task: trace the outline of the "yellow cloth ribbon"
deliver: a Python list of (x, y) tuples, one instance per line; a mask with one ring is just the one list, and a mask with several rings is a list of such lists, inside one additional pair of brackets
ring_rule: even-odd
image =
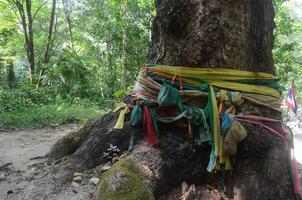
[(214, 131), (213, 129), (214, 136), (215, 154), (215, 156), (221, 156), (222, 154), (222, 142), (220, 128), (219, 114), (217, 104), (215, 93), (213, 88), (210, 84), (210, 93), (212, 101), (213, 116), (213, 120), (214, 126), (213, 124)]
[(157, 65), (151, 68), (153, 73), (171, 80), (175, 76), (182, 76), (182, 82), (198, 87), (202, 86), (200, 80), (206, 81), (210, 81), (212, 86), (213, 86), (230, 90), (247, 92), (266, 95), (273, 96), (277, 98), (282, 97), (279, 91), (273, 88), (266, 86), (248, 84), (232, 82), (231, 81), (250, 79), (255, 80), (277, 80), (277, 77), (271, 74), (258, 72), (253, 72), (241, 70), (237, 70), (220, 68), (193, 68), (183, 67), (169, 66)]
[(199, 68), (185, 67), (171, 66), (157, 65), (151, 68), (155, 72), (160, 72), (169, 74), (173, 74), (177, 76), (188, 77), (192, 77), (201, 79), (206, 80), (233, 80), (254, 79), (260, 79), (277, 80), (277, 77), (271, 74), (259, 72), (254, 72), (242, 70), (229, 69), (223, 68)]
[(126, 113), (128, 113), (130, 111), (127, 105), (127, 104), (124, 103), (120, 105), (116, 108), (115, 108), (114, 112), (119, 111), (117, 110), (121, 110), (117, 121), (114, 127), (116, 129), (123, 129), (124, 125), (125, 117)]

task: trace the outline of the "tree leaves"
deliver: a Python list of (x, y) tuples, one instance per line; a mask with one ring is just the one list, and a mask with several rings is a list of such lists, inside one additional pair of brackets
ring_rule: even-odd
[[(293, 10), (285, 3), (289, 3), (282, 0), (275, 0), (274, 2), (276, 13), (275, 19), (276, 27), (274, 32), (275, 40), (273, 54), (274, 61), (281, 84), (286, 88), (290, 80), (293, 80), (294, 83), (300, 83), (301, 81), (302, 70), (301, 67), (301, 48), (302, 46), (298, 44), (301, 43), (302, 39), (301, 34), (302, 36), (301, 22), (292, 14)], [(294, 84), (297, 86), (297, 96), (301, 96), (299, 91), (302, 91), (301, 84)]]

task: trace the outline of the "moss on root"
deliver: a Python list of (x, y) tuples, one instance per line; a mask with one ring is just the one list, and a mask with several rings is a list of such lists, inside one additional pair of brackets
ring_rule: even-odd
[(107, 171), (102, 175), (100, 183), (98, 189), (98, 200), (154, 200), (152, 192), (145, 186), (144, 182), (145, 175), (141, 172), (139, 170), (132, 161), (125, 158), (116, 163)]

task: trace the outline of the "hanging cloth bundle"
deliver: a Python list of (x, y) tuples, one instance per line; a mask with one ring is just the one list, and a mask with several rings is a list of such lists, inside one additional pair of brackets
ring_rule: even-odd
[[(134, 91), (131, 95), (147, 102), (136, 105), (133, 110), (131, 116), (131, 124), (134, 126), (142, 125), (145, 131), (145, 138), (153, 145), (158, 144), (158, 123), (170, 123), (186, 117), (188, 119), (189, 133), (193, 134), (193, 126), (197, 127), (195, 134), (200, 141), (206, 141), (210, 143), (212, 147), (210, 157), (207, 169), (211, 172), (219, 163), (222, 171), (230, 169), (231, 164), (229, 156), (236, 154), (237, 148), (237, 143), (247, 136), (246, 129), (238, 122), (245, 122), (259, 125), (285, 141), (288, 141), (288, 135), (285, 135), (283, 131), (276, 130), (267, 124), (278, 121), (254, 116), (236, 116), (233, 118), (227, 118), (223, 117), (221, 125), (219, 118), (219, 113), (236, 113), (236, 109), (245, 99), (255, 104), (268, 107), (279, 112), (281, 93), (277, 78), (271, 74), (238, 70), (218, 68), (194, 68), (156, 65), (146, 65), (139, 74)], [(189, 97), (208, 97), (206, 107), (199, 113), (183, 105), (182, 100)], [(157, 103), (160, 107), (175, 107), (180, 113), (176, 116), (170, 116), (162, 117), (157, 114), (154, 107)], [(294, 158), (291, 163), (292, 177), (294, 189), (294, 193), (298, 195), (297, 165)], [(122, 128), (125, 115), (128, 111), (128, 107), (122, 107), (116, 128)], [(153, 107), (147, 104), (153, 102)], [(209, 127), (206, 125), (209, 121)]]
[[(159, 92), (155, 101), (161, 106), (177, 106), (181, 111), (183, 110), (181, 101), (178, 90), (171, 85), (174, 83), (174, 79), (179, 81), (181, 88), (184, 81), (184, 87), (190, 88), (191, 87), (204, 92), (208, 92), (208, 102), (204, 110), (205, 116), (208, 120), (210, 125), (212, 150), (210, 158), (213, 160), (209, 163), (214, 163), (213, 159), (222, 158), (219, 160), (224, 160), (228, 159), (223, 154), (222, 141), (219, 117), (219, 111), (222, 110), (223, 103), (220, 104), (220, 108), (219, 110), (214, 88), (224, 88), (229, 90), (233, 90), (272, 96), (276, 98), (280, 98), (280, 93), (278, 90), (277, 78), (270, 74), (249, 72), (247, 71), (216, 68), (215, 69), (205, 68), (193, 68), (169, 66), (151, 65), (147, 65), (147, 75), (145, 79), (139, 78), (135, 93), (138, 97), (147, 96), (147, 99), (152, 99), (153, 93), (142, 95), (139, 88), (148, 91), (150, 91), (148, 86), (143, 84), (145, 83), (149, 85), (156, 85), (156, 83), (152, 84), (152, 81), (147, 78), (149, 77), (163, 80), (163, 84)], [(230, 100), (237, 105), (242, 103), (242, 98), (239, 93), (231, 93), (231, 95), (226, 95), (220, 100), (224, 102), (227, 96)], [(192, 135), (192, 128), (191, 119), (192, 115), (190, 115), (188, 122), (190, 135)], [(166, 84), (168, 80), (172, 80), (170, 84)], [(230, 94), (228, 90), (225, 94)], [(261, 85), (257, 84), (261, 81)], [(207, 136), (203, 134), (202, 136)]]
[(245, 138), (247, 137), (247, 132), (245, 128), (236, 120), (233, 120), (226, 134), (223, 139), (223, 151), (224, 155), (232, 156), (236, 155), (237, 151), (237, 144)]
[(180, 97), (179, 92), (177, 89), (170, 85), (166, 83), (165, 82), (160, 90), (159, 95), (158, 93), (157, 101), (160, 107), (167, 107), (176, 106), (181, 110), (179, 111), (183, 111), (183, 107), (182, 102)]
[[(210, 165), (216, 162), (218, 156), (222, 161), (227, 159), (223, 153), (221, 132), (220, 130), (219, 111), (214, 88), (223, 88), (228, 90), (232, 90), (271, 96), (277, 98), (281, 97), (276, 77), (270, 74), (228, 69), (216, 68), (215, 69), (209, 68), (193, 68), (169, 66), (151, 65), (147, 65), (148, 69), (147, 75), (154, 78), (169, 80), (174, 80), (175, 77), (182, 77), (182, 81), (189, 86), (201, 91), (208, 91), (208, 102), (204, 110), (207, 119), (209, 120), (212, 140), (211, 142), (212, 148), (208, 169), (214, 169)], [(237, 104), (242, 104), (242, 97), (236, 93), (233, 95), (229, 95), (230, 100)], [(240, 140), (241, 138), (233, 138), (234, 141)], [(161, 90), (162, 91), (166, 86), (165, 82)], [(220, 104), (220, 111), (222, 108), (223, 104)], [(189, 119), (189, 131), (191, 123)], [(228, 92), (225, 92), (226, 95)], [(232, 150), (233, 154), (234, 150)]]

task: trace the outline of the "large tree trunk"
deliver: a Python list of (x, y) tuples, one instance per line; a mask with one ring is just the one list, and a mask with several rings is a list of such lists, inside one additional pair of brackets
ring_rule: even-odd
[[(188, 66), (193, 67), (217, 67), (241, 69), (257, 72), (265, 72), (274, 74), (274, 70), (271, 52), (273, 44), (273, 9), (271, 0), (252, 0), (248, 1), (238, 0), (221, 1), (215, 0), (156, 0), (157, 15), (153, 23), (152, 42), (150, 53), (150, 61), (158, 64)], [(131, 127), (128, 114), (125, 120), (126, 124), (123, 130), (112, 129), (117, 118), (117, 113), (109, 113), (102, 118), (85, 127), (79, 132), (74, 133), (63, 138), (54, 146), (49, 154), (50, 161), (61, 158), (67, 154), (71, 154), (68, 160), (57, 172), (58, 177), (62, 176), (67, 177), (74, 171), (94, 167), (105, 162), (101, 155), (111, 143), (117, 145), (122, 151), (126, 151), (131, 133), (135, 136), (135, 145), (133, 151), (126, 161), (119, 161), (109, 172), (104, 174), (101, 181), (99, 199), (118, 199), (116, 195), (120, 195), (115, 188), (125, 186), (126, 192), (122, 193), (122, 199), (153, 199), (149, 192), (156, 198), (183, 181), (194, 183), (205, 183), (218, 186), (218, 174), (210, 174), (206, 172), (206, 167), (209, 160), (210, 147), (205, 145), (194, 148), (186, 138), (186, 130), (169, 126), (160, 128), (159, 146), (153, 147), (148, 146), (141, 136), (142, 130)], [(232, 173), (227, 175), (227, 193), (235, 199), (293, 199), (293, 194), (288, 173), (287, 159), (288, 155), (281, 140), (276, 138), (260, 127), (243, 123), (248, 132), (248, 137), (239, 144), (235, 163)], [(252, 114), (281, 120), (281, 113), (265, 107), (254, 105), (244, 102), (237, 111), (243, 114)], [(129, 184), (126, 179), (135, 180), (135, 184)], [(136, 197), (131, 196), (133, 191), (139, 191)], [(132, 164), (139, 169), (133, 169)], [(118, 183), (113, 187), (111, 183)], [(140, 197), (144, 194), (145, 198)]]
[[(172, 0), (158, 0), (156, 4), (157, 15), (154, 21), (150, 57), (151, 63), (169, 65), (197, 67), (218, 67), (239, 69), (257, 72), (275, 73), (272, 58), (274, 18), (274, 10), (271, 0), (251, 0), (247, 1), (239, 0), (222, 1), (216, 0), (204, 0), (200, 1), (190, 0), (184, 1)], [(293, 199), (292, 192), (288, 171), (288, 155), (281, 141), (267, 134), (265, 130), (246, 125), (248, 132), (248, 136), (239, 146), (236, 163), (227, 186), (229, 193), (244, 199)], [(281, 119), (281, 113), (273, 112), (268, 108), (245, 104), (240, 108), (243, 112), (272, 118)]]
[(271, 0), (247, 0), (249, 1), (237, 0), (222, 1), (216, 0), (203, 0), (199, 1), (189, 0), (187, 1), (167, 0), (156, 1), (156, 5), (158, 13), (154, 21), (150, 57), (151, 63), (198, 67), (218, 67), (240, 69), (262, 72), (274, 73), (272, 57), (274, 19), (274, 12)]

